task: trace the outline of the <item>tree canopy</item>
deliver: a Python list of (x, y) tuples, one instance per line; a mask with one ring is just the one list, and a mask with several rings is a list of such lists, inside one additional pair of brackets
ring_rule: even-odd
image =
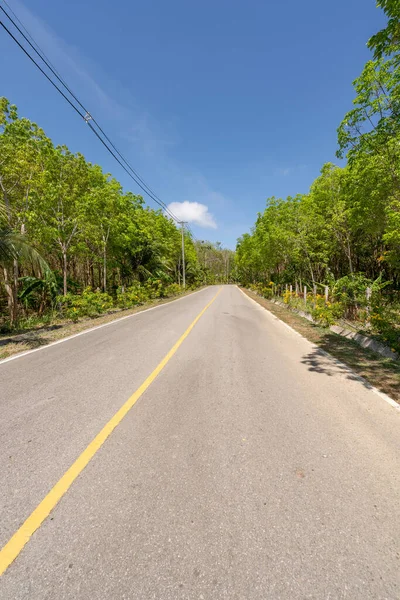
[(252, 231), (239, 239), (237, 247), (237, 265), (241, 279), (246, 282), (267, 281), (271, 279), (278, 283), (292, 283), (301, 279), (312, 284), (327, 283), (342, 277), (362, 273), (369, 278), (383, 277), (399, 287), (400, 281), (400, 67), (399, 59), (400, 7), (399, 0), (380, 0), (378, 4), (388, 17), (387, 27), (372, 37), (368, 44), (374, 54), (354, 83), (355, 95), (352, 108), (345, 116), (338, 129), (338, 157), (347, 159), (347, 165), (342, 167), (329, 163), (322, 166), (320, 176), (311, 184), (309, 192), (285, 199), (269, 198), (263, 212), (259, 214)]
[[(18, 306), (27, 296), (26, 288), (31, 289), (35, 279), (36, 288), (53, 289), (65, 296), (69, 293), (79, 293), (88, 288), (117, 296), (119, 290), (149, 281), (160, 282), (163, 286), (182, 282), (181, 229), (160, 210), (153, 210), (145, 205), (142, 197), (124, 190), (118, 181), (98, 165), (91, 164), (79, 153), (74, 154), (65, 146), (55, 146), (40, 127), (26, 118), (19, 117), (17, 108), (5, 98), (0, 98), (0, 250), (2, 293), (0, 297), (0, 309), (4, 317), (8, 311), (12, 322), (18, 318)], [(228, 276), (223, 250), (207, 242), (195, 242), (186, 230), (185, 235), (185, 271), (188, 285), (225, 280)], [(53, 287), (49, 285), (47, 271), (52, 273)], [(219, 256), (217, 263), (214, 254)]]

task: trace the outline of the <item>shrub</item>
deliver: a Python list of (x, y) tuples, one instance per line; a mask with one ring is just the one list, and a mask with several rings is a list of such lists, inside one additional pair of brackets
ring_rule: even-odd
[(181, 287), (175, 283), (164, 285), (160, 279), (152, 279), (143, 283), (137, 282), (123, 291), (122, 288), (118, 288), (116, 294), (115, 303), (112, 297), (108, 294), (97, 291), (95, 292), (90, 288), (86, 288), (81, 295), (69, 293), (65, 296), (58, 296), (57, 302), (61, 316), (65, 317), (75, 322), (84, 317), (93, 317), (104, 313), (111, 309), (114, 305), (124, 309), (131, 308), (145, 303), (153, 299), (176, 296), (181, 292)]
[(368, 279), (363, 273), (356, 273), (337, 280), (333, 286), (332, 294), (336, 301), (342, 304), (344, 311), (344, 316), (351, 319), (357, 319), (362, 310), (368, 308), (367, 288), (370, 288), (372, 296), (379, 297), (382, 289), (391, 283), (389, 282), (382, 282), (381, 276), (374, 280)]
[(140, 305), (143, 301), (143, 294), (140, 293), (140, 288), (137, 286), (132, 286), (123, 291), (122, 292), (122, 288), (118, 288), (117, 293), (117, 298), (116, 296), (117, 303), (120, 308), (131, 308), (135, 306)]
[(178, 295), (182, 292), (181, 288), (178, 284), (174, 283), (171, 284), (165, 287), (164, 292), (166, 297), (170, 297)]
[(328, 327), (334, 324), (343, 314), (343, 307), (341, 303), (337, 302), (326, 302), (325, 297), (318, 294), (313, 300), (313, 305), (310, 312), (314, 320), (318, 323), (324, 327)]
[(254, 284), (250, 284), (249, 289), (259, 295), (268, 299), (269, 299), (273, 298), (274, 294), (274, 290), (273, 288), (274, 284), (273, 282), (269, 282), (269, 284), (259, 283)]
[(129, 287), (123, 293), (121, 288), (118, 288), (116, 301), (119, 307), (124, 308), (129, 308), (140, 305), (150, 300), (160, 298), (165, 298), (178, 295), (182, 290), (178, 284), (174, 283), (164, 285), (161, 280), (157, 279), (158, 280), (149, 280), (143, 284), (138, 282)]
[(57, 299), (61, 314), (67, 318), (76, 322), (79, 318), (87, 316), (92, 317), (102, 314), (114, 306), (112, 297), (108, 294), (100, 292), (93, 292), (90, 287), (85, 289), (81, 295), (77, 295), (69, 293), (65, 296), (59, 296)]
[(371, 309), (369, 316), (369, 320), (371, 331), (386, 343), (395, 351), (400, 353), (400, 330), (396, 325), (399, 321), (399, 312), (398, 307), (392, 305), (377, 296), (373, 295)]
[(283, 295), (283, 302), (286, 304), (290, 304), (292, 301), (294, 297), (294, 293), (289, 291), (290, 290), (286, 290)]

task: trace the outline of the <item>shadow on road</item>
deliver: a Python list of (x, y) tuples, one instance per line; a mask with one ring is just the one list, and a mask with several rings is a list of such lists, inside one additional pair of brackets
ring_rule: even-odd
[[(396, 398), (400, 398), (400, 368), (399, 364), (361, 347), (354, 342), (330, 332), (325, 332), (318, 341), (319, 347), (303, 357), (302, 363), (308, 366), (308, 370), (332, 377), (339, 375), (351, 380), (360, 380), (359, 376), (370, 379), (376, 387)], [(368, 390), (374, 386), (365, 380), (360, 381)], [(325, 352), (329, 352), (330, 356), (326, 356)]]
[[(321, 350), (315, 350), (305, 356), (301, 362), (308, 366), (308, 370), (310, 371), (324, 374), (328, 376), (343, 375), (352, 380), (359, 380), (359, 376), (354, 373), (346, 366), (342, 364), (337, 360), (333, 358), (327, 357), (325, 353)], [(363, 385), (371, 390), (373, 386), (366, 381), (362, 381)]]
[(0, 347), (6, 346), (9, 344), (28, 346), (30, 349), (38, 347), (47, 344), (53, 340), (47, 338), (45, 334), (52, 331), (57, 330), (62, 328), (62, 325), (51, 325), (53, 326), (41, 327), (38, 328), (33, 331), (26, 332), (21, 334), (16, 334), (6, 337), (0, 337)]
[[(312, 323), (284, 307), (262, 298), (247, 290), (243, 290), (245, 294), (265, 308), (276, 317), (289, 325), (318, 347), (303, 357), (302, 362), (310, 370), (333, 378), (336, 374), (356, 381), (359, 376), (367, 380), (362, 382), (365, 388), (370, 389), (374, 386), (400, 402), (400, 361), (395, 361), (381, 356), (368, 349), (363, 348), (350, 339), (342, 337), (330, 331)], [(356, 373), (353, 373), (336, 361), (340, 361)], [(327, 357), (323, 351), (327, 352), (332, 358)]]

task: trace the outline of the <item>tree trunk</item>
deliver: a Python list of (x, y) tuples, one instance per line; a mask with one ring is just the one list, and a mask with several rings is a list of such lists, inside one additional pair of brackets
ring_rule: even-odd
[(66, 296), (67, 294), (67, 254), (65, 248), (63, 251), (63, 295)]
[(105, 294), (107, 290), (107, 263), (106, 248), (106, 244), (104, 244), (103, 253), (103, 290)]
[(17, 322), (18, 318), (18, 275), (19, 277), (18, 268), (18, 264), (17, 260), (13, 260), (13, 283), (12, 287), (13, 299), (13, 323)]
[(347, 239), (347, 252), (349, 264), (350, 273), (353, 274), (353, 266), (352, 262), (350, 244), (349, 239)]
[(16, 292), (15, 287), (10, 281), (8, 271), (4, 266), (3, 270), (4, 280), (7, 297), (7, 301), (8, 305), (10, 322), (12, 325), (16, 322), (18, 314), (17, 313), (17, 296)]

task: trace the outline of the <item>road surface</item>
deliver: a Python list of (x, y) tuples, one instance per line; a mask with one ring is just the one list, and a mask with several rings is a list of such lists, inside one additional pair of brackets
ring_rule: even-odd
[[(1, 600), (143, 600), (296, 599), (400, 600), (400, 471), (399, 448), (400, 412), (233, 286), (211, 287), (179, 300), (0, 364), (1, 415), (0, 546), (12, 539), (16, 557), (0, 579)], [(26, 519), (39, 520), (45, 498), (96, 436), (138, 388), (138, 399), (68, 487), (29, 540), (22, 543), (17, 534)], [(190, 331), (189, 326), (212, 300)], [(150, 375), (147, 390), (139, 388)], [(160, 372), (154, 371), (167, 354)], [(178, 339), (181, 345), (168, 355)]]

